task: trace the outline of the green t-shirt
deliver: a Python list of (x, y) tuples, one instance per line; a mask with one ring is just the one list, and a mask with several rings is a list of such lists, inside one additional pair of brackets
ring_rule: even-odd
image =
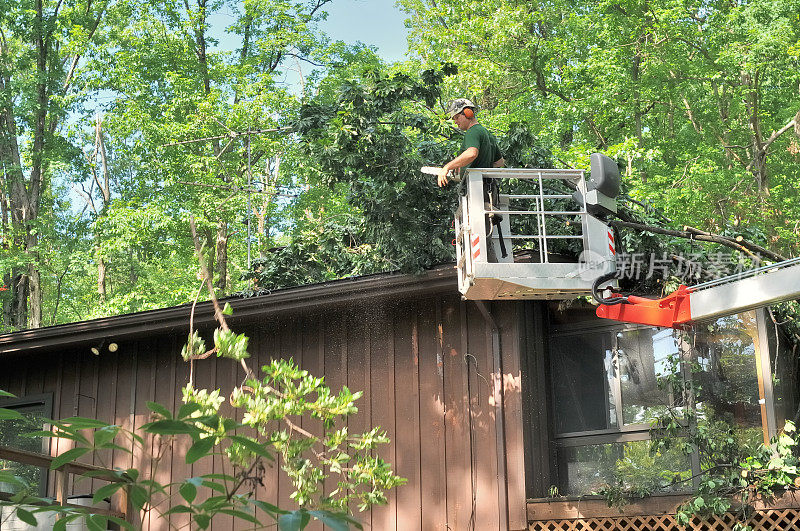
[(494, 162), (502, 158), (502, 154), (500, 150), (496, 139), (486, 128), (479, 124), (475, 124), (466, 131), (464, 137), (462, 145), (462, 152), (470, 147), (474, 147), (478, 149), (478, 157), (467, 167), (474, 168), (492, 168)]

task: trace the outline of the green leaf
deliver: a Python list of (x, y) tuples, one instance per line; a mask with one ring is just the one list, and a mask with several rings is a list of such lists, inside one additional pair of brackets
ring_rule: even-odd
[(233, 431), (241, 427), (244, 427), (244, 425), (236, 422), (235, 420), (228, 418), (223, 418), (222, 423), (225, 432)]
[(140, 510), (146, 505), (149, 500), (148, 493), (146, 489), (140, 485), (132, 485), (129, 489), (129, 495), (131, 502), (136, 509)]
[(223, 315), (227, 315), (228, 316), (233, 315), (233, 311), (231, 306), (229, 302), (226, 302), (224, 307), (222, 311)]
[(175, 505), (165, 512), (164, 511), (164, 515), (175, 514), (192, 513), (193, 511), (191, 508), (185, 505)]
[(144, 439), (136, 433), (128, 432), (128, 433), (132, 438), (133, 440), (137, 442), (141, 445), (144, 446)]
[(126, 485), (123, 483), (110, 483), (103, 486), (96, 490), (93, 496), (93, 502), (97, 503), (111, 496), (115, 493), (121, 488)]
[(694, 501), (694, 504), (695, 508), (702, 508), (706, 505), (705, 501), (702, 497), (698, 496)]
[(141, 427), (145, 432), (161, 435), (194, 434), (199, 432), (198, 428), (183, 421), (177, 420), (170, 420), (169, 419), (152, 422)]
[(110, 426), (108, 423), (95, 419), (80, 417), (70, 417), (53, 422), (55, 424), (61, 426), (61, 425), (68, 426), (74, 429), (81, 429), (102, 428)]
[(204, 438), (200, 439), (195, 443), (192, 446), (187, 452), (185, 457), (186, 463), (193, 463), (203, 457), (208, 456), (210, 451), (215, 445), (217, 437), (211, 436)]
[(172, 415), (170, 411), (164, 406), (158, 403), (148, 401), (146, 405), (152, 411), (158, 414), (166, 419), (172, 419)]
[(196, 497), (197, 491), (197, 487), (191, 483), (186, 482), (181, 484), (179, 491), (181, 495), (187, 503), (191, 504)]
[(135, 527), (129, 522), (118, 517), (114, 516), (108, 516), (107, 518), (112, 522), (116, 523), (119, 527), (127, 529), (131, 531), (135, 531)]
[(54, 458), (50, 465), (50, 469), (53, 470), (57, 469), (64, 465), (73, 461), (84, 455), (90, 451), (90, 449), (85, 447), (77, 447), (79, 448), (74, 448), (67, 451)]
[(89, 531), (106, 531), (108, 522), (108, 518), (103, 515), (92, 515), (86, 517), (86, 524)]
[(21, 420), (25, 418), (19, 411), (4, 408), (0, 408), (0, 420)]
[(21, 434), (24, 437), (32, 438), (47, 437), (55, 437), (54, 433), (49, 431), (43, 430), (28, 432)]
[(209, 497), (199, 504), (198, 507), (204, 512), (209, 513), (213, 513), (217, 511), (222, 508), (229, 507), (231, 506), (230, 501), (228, 497), (224, 492), (222, 495), (212, 496)]
[(221, 493), (226, 494), (227, 490), (225, 486), (219, 483), (212, 481), (207, 481), (207, 480), (202, 482), (202, 485), (206, 487)]
[(109, 426), (99, 429), (94, 432), (94, 447), (103, 447), (109, 443), (115, 438), (118, 433), (120, 428), (117, 426)]
[(211, 517), (205, 514), (195, 514), (194, 519), (200, 529), (205, 529), (210, 525)]
[(218, 429), (219, 425), (219, 415), (205, 415), (207, 416), (195, 417), (191, 419), (194, 422), (199, 423), (210, 428), (214, 430)]
[(16, 486), (22, 486), (22, 487), (26, 486), (24, 481), (20, 478), (14, 475), (13, 472), (5, 470), (0, 470), (0, 483), (7, 483), (12, 484)]
[(278, 524), (280, 531), (300, 531), (306, 527), (310, 520), (310, 516), (308, 512), (302, 509), (297, 510), (281, 515), (278, 520)]
[(258, 442), (243, 436), (235, 435), (229, 435), (228, 438), (233, 441), (243, 446), (254, 454), (274, 460), (272, 454), (267, 450), (266, 446)]
[(18, 518), (25, 523), (32, 526), (37, 526), (37, 520), (33, 513), (20, 507), (16, 507), (16, 513)]
[(249, 513), (240, 510), (232, 509), (220, 509), (219, 512), (230, 515), (243, 520), (259, 525), (261, 525), (260, 521), (253, 515)]
[(361, 523), (344, 513), (335, 513), (328, 511), (316, 510), (318, 511), (309, 511), (310, 515), (319, 520), (333, 531), (350, 531), (350, 524), (361, 531), (363, 528)]
[(177, 417), (180, 419), (185, 419), (191, 416), (195, 412), (201, 409), (203, 407), (199, 404), (194, 402), (188, 402), (190, 403), (183, 404), (180, 408)]
[(266, 513), (274, 517), (281, 514), (288, 514), (288, 511), (281, 509), (277, 506), (263, 501), (257, 500), (247, 499), (247, 503), (249, 503), (260, 509)]
[(53, 527), (53, 531), (66, 531), (66, 526), (70, 523), (83, 517), (83, 514), (77, 513), (79, 514), (71, 514), (61, 518), (56, 521)]
[(0, 390), (0, 397), (3, 397), (16, 398), (16, 395), (13, 394), (3, 390)]

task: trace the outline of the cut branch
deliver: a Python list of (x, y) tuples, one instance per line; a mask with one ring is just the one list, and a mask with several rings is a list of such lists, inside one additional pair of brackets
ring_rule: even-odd
[(738, 242), (727, 237), (694, 229), (695, 232), (687, 230), (681, 231), (627, 221), (617, 220), (611, 220), (607, 223), (616, 228), (627, 228), (692, 240), (703, 241), (711, 243), (716, 243), (745, 253), (752, 256), (755, 252), (775, 261), (783, 261), (787, 259), (784, 256), (747, 241), (743, 240)]

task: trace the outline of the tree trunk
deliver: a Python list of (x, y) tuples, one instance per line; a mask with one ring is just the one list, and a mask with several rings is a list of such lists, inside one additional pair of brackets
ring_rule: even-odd
[[(95, 151), (94, 155), (95, 161), (100, 161), (102, 165), (102, 180), (95, 169), (93, 169), (93, 176), (102, 196), (102, 205), (100, 210), (97, 214), (98, 220), (106, 215), (110, 204), (111, 195), (110, 192), (110, 181), (109, 166), (102, 128), (102, 117), (98, 114), (95, 121)], [(98, 278), (98, 293), (101, 304), (105, 304), (107, 297), (106, 280), (108, 265), (102, 255), (101, 236), (99, 230), (95, 235), (97, 242), (95, 249), (97, 258)], [(95, 228), (99, 224), (95, 223)]]
[(633, 59), (631, 76), (633, 84), (634, 114), (634, 120), (635, 134), (637, 138), (639, 148), (643, 148), (642, 121), (641, 104), (640, 97), (641, 99), (639, 86), (640, 80), (641, 53), (637, 43), (637, 51)]
[(23, 329), (27, 323), (28, 278), (23, 269), (17, 269), (12, 272), (12, 279), (11, 283), (12, 295), (9, 311), (9, 316), (8, 323), (13, 327), (19, 329)]
[(31, 166), (30, 179), (27, 188), (21, 182), (22, 210), (20, 218), (25, 236), (24, 240), (25, 250), (31, 260), (27, 268), (27, 292), (30, 311), (27, 326), (31, 328), (41, 327), (42, 319), (42, 295), (39, 265), (39, 255), (37, 250), (38, 238), (33, 231), (33, 223), (37, 220), (41, 197), (41, 193), (44, 177), (44, 153), (47, 113), (49, 101), (48, 85), (49, 73), (47, 69), (49, 53), (49, 39), (45, 34), (42, 0), (37, 0), (34, 25), (36, 29), (34, 41), (37, 55), (36, 66), (37, 75), (35, 116), (31, 157)]
[(216, 259), (215, 270), (218, 275), (216, 286), (221, 294), (225, 294), (228, 286), (227, 278), (228, 244), (228, 227), (227, 222), (220, 220), (218, 224), (216, 239)]
[(29, 265), (28, 269), (29, 299), (30, 311), (29, 315), (28, 328), (38, 328), (42, 326), (42, 306), (43, 300), (41, 286), (41, 281), (39, 267), (39, 258), (38, 253), (32, 253), (35, 259)]
[(760, 72), (756, 71), (752, 77), (749, 73), (743, 72), (742, 77), (742, 83), (749, 89), (745, 97), (745, 102), (748, 113), (748, 120), (752, 136), (752, 159), (748, 167), (754, 177), (760, 193), (768, 194), (768, 179), (766, 161), (766, 148), (761, 130), (760, 113)]
[(261, 206), (253, 209), (257, 220), (257, 242), (259, 250), (259, 255), (262, 259), (266, 257), (267, 253), (267, 248), (265, 244), (268, 240), (267, 227), (267, 209), (269, 205), (268, 194), (262, 194), (264, 197), (263, 202)]
[[(2, 321), (0, 321), (0, 325), (11, 325), (12, 307), (13, 299), (4, 299), (2, 306)], [(0, 280), (2, 284), (2, 289), (5, 291), (12, 291), (13, 295), (12, 286), (13, 278), (11, 272), (5, 272)]]
[(100, 255), (101, 250), (98, 245), (95, 249), (97, 258), (98, 278), (97, 286), (99, 298), (101, 303), (104, 304), (106, 301), (107, 292), (106, 291), (106, 277), (107, 269), (106, 264), (104, 260)]
[[(10, 229), (7, 235), (14, 240), (10, 245), (20, 249), (27, 249), (24, 237), (26, 231), (25, 224), (30, 214), (30, 207), (22, 167), (15, 113), (12, 100), (3, 98), (2, 103), (2, 112), (0, 116), (2, 147), (0, 151), (4, 164), (4, 178), (7, 194), (9, 224), (3, 228)], [(6, 324), (19, 329), (25, 328), (27, 324), (27, 304), (29, 293), (29, 283), (25, 268), (15, 269), (7, 276), (12, 293), (11, 301), (6, 306), (4, 313)], [(5, 75), (0, 77), (0, 90), (7, 91), (10, 85), (10, 79)]]

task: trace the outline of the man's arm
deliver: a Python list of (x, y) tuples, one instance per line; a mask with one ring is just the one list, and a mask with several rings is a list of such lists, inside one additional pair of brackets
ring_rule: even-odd
[(448, 181), (447, 173), (451, 170), (455, 170), (467, 166), (477, 158), (479, 153), (478, 149), (474, 147), (469, 147), (454, 159), (443, 166), (438, 176), (438, 184), (441, 188), (446, 185)]
[(501, 158), (494, 162), (493, 165), (494, 168), (500, 168), (505, 166), (505, 160), (502, 156)]

